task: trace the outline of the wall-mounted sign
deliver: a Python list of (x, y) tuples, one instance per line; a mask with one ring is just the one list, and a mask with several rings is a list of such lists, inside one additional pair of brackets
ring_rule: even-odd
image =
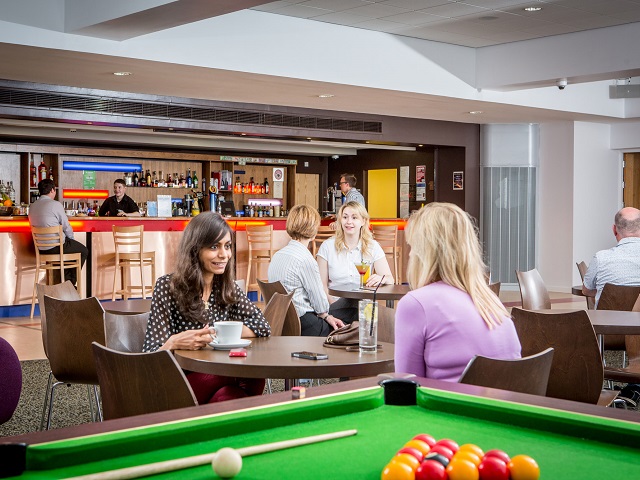
[(418, 165), (420, 166), (416, 166), (416, 184), (420, 184), (425, 183), (426, 170), (426, 166), (424, 165)]
[(463, 190), (464, 188), (464, 172), (462, 171), (455, 171), (457, 172), (453, 172), (453, 190)]
[(246, 165), (247, 163), (260, 164), (292, 165), (297, 165), (297, 160), (293, 159), (264, 158), (258, 157), (245, 157), (225, 156), (221, 156), (220, 159), (222, 161), (231, 161), (240, 165)]
[(273, 168), (273, 180), (277, 182), (283, 182), (284, 180), (284, 169), (282, 168)]
[(92, 170), (84, 170), (83, 173), (83, 189), (88, 190), (90, 190), (95, 189), (96, 179), (96, 172)]

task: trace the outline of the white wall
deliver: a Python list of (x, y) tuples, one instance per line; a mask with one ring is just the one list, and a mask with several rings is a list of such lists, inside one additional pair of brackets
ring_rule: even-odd
[(537, 232), (538, 248), (538, 268), (549, 290), (569, 292), (572, 285), (573, 237), (573, 220), (574, 197), (573, 193), (574, 149), (574, 124), (570, 122), (552, 122), (540, 124), (540, 165), (538, 177), (538, 198), (537, 202), (538, 216)]
[[(606, 124), (575, 122), (574, 127), (574, 217), (573, 240), (573, 263), (583, 261), (589, 264), (593, 255), (599, 250), (609, 248), (616, 244), (612, 229), (615, 214), (622, 206), (622, 153), (610, 149), (610, 126)], [(574, 264), (573, 273), (573, 284), (580, 284), (579, 274)]]

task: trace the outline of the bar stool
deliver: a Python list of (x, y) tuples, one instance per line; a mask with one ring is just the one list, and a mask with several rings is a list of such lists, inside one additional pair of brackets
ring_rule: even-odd
[[(51, 227), (31, 227), (31, 231), (35, 248), (36, 264), (30, 318), (33, 318), (37, 294), (37, 286), (41, 270), (46, 272), (45, 285), (52, 285), (56, 283), (54, 273), (58, 269), (60, 272), (60, 283), (64, 282), (64, 270), (68, 268), (75, 268), (77, 272), (77, 291), (81, 291), (82, 279), (81, 273), (82, 265), (80, 253), (64, 253), (64, 248), (65, 236), (61, 225)], [(40, 252), (40, 248), (45, 249), (59, 247), (59, 253), (49, 254)]]
[[(268, 265), (272, 259), (273, 253), (273, 225), (265, 226), (247, 226), (246, 230), (248, 246), (248, 264), (246, 280), (247, 292), (252, 291), (260, 291), (257, 282), (260, 272), (260, 265)], [(254, 264), (256, 270), (254, 283), (251, 283), (251, 271)]]
[(397, 239), (398, 225), (373, 225), (372, 228), (373, 237), (380, 245), (386, 256), (393, 260), (394, 270), (394, 278), (396, 284), (402, 284), (402, 246), (397, 246)]
[[(155, 252), (144, 252), (143, 245), (144, 225), (128, 226), (117, 226), (113, 225), (112, 227), (115, 249), (115, 266), (112, 296), (112, 300), (116, 300), (116, 295), (119, 294), (126, 300), (133, 294), (133, 291), (141, 291), (142, 297), (146, 299), (147, 292), (152, 295), (156, 279), (155, 268)], [(131, 267), (139, 267), (141, 280), (141, 285), (131, 285), (130, 280)], [(144, 270), (146, 266), (151, 267), (151, 273), (152, 285), (145, 285)], [(121, 290), (116, 290), (118, 272), (120, 272), (121, 282)]]

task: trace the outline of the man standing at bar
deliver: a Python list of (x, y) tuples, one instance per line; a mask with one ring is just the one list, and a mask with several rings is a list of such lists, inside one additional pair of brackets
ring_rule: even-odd
[(339, 186), (342, 192), (346, 197), (344, 203), (352, 201), (362, 204), (366, 209), (365, 200), (362, 194), (355, 188), (357, 180), (354, 174), (346, 173), (341, 175)]
[[(63, 207), (58, 201), (54, 200), (56, 193), (56, 188), (53, 180), (47, 179), (38, 182), (38, 189), (41, 197), (29, 207), (29, 222), (32, 227), (53, 227), (61, 225), (66, 238), (63, 246), (64, 254), (75, 253), (81, 253), (81, 265), (83, 266), (88, 256), (88, 248), (74, 239), (74, 235)], [(65, 269), (65, 280), (69, 280), (75, 286), (77, 282), (76, 268)], [(50, 254), (59, 253), (60, 249), (58, 246), (47, 249), (41, 249), (41, 253)]]
[(616, 246), (610, 249), (597, 252), (594, 256), (585, 275), (582, 290), (586, 296), (595, 296), (596, 307), (603, 289), (606, 282), (618, 285), (640, 285), (640, 210), (632, 207), (627, 207), (620, 210), (615, 216), (613, 228), (613, 233), (618, 242)]
[(122, 179), (115, 179), (113, 189), (114, 195), (105, 200), (99, 210), (98, 215), (101, 216), (140, 216), (139, 209), (134, 200), (126, 194), (126, 182)]

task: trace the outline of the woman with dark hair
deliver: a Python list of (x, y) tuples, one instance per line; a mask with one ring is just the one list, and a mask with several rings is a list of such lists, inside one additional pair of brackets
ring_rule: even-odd
[[(215, 338), (215, 331), (209, 327), (216, 321), (234, 320), (244, 322), (242, 337), (270, 336), (270, 327), (262, 313), (246, 296), (234, 281), (234, 267), (232, 243), (232, 230), (219, 214), (212, 212), (205, 212), (193, 218), (185, 229), (179, 246), (176, 272), (157, 279), (152, 299), (150, 316), (143, 347), (143, 352), (151, 352), (161, 349), (173, 350), (178, 349), (196, 350), (204, 348)], [(263, 394), (264, 379), (245, 379), (203, 374), (194, 372), (185, 372), (199, 404)]]

